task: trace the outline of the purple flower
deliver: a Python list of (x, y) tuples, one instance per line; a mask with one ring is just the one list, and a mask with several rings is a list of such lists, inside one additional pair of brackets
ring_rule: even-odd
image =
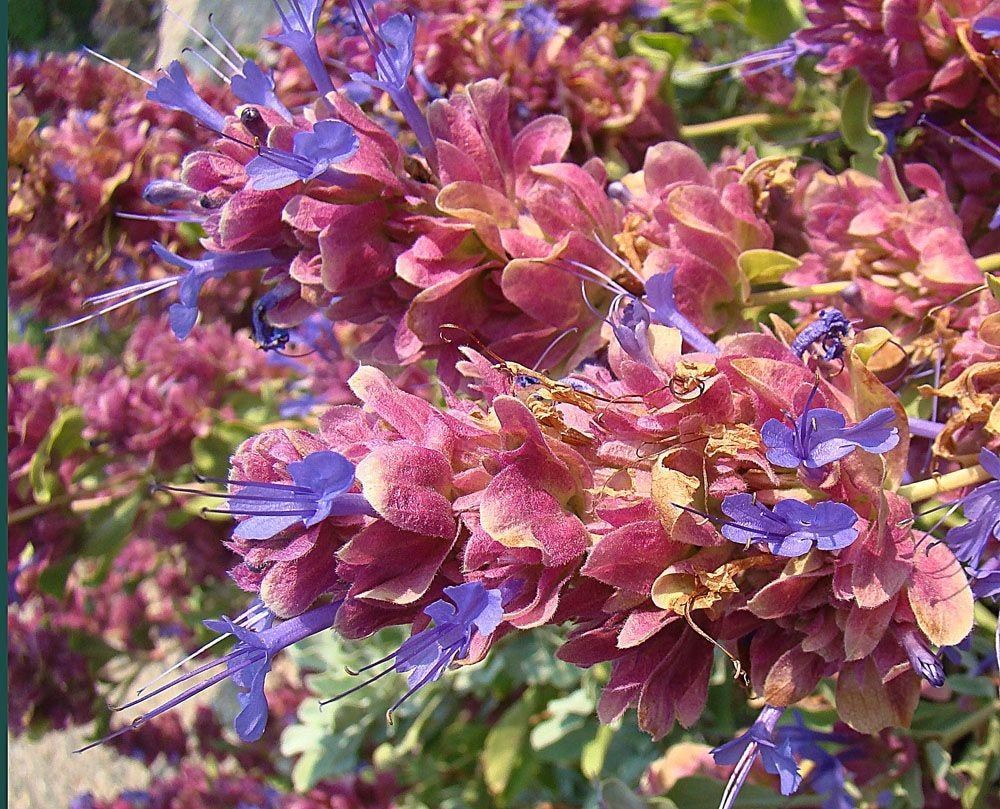
[(513, 35), (516, 42), (526, 37), (529, 47), (529, 61), (534, 61), (540, 51), (552, 38), (559, 31), (559, 24), (555, 11), (542, 4), (533, 2), (528, 2), (516, 10), (514, 17), (519, 26)]
[(974, 32), (987, 39), (992, 39), (1000, 37), (1000, 17), (990, 16), (982, 16), (971, 26)]
[(825, 45), (808, 44), (793, 36), (770, 48), (750, 53), (731, 61), (706, 67), (698, 72), (703, 73), (716, 72), (736, 67), (742, 68), (743, 77), (754, 76), (769, 70), (780, 68), (784, 76), (789, 80), (794, 78), (795, 68), (799, 59), (807, 55), (823, 55), (827, 49)]
[(276, 96), (274, 82), (270, 74), (266, 73), (254, 62), (242, 56), (233, 44), (222, 33), (214, 23), (211, 13), (208, 19), (211, 27), (223, 44), (230, 55), (219, 49), (208, 37), (181, 18), (177, 18), (214, 53), (231, 74), (227, 76), (195, 50), (187, 51), (230, 86), (237, 98), (246, 103), (269, 107), (290, 122), (293, 116)]
[(221, 666), (226, 670), (208, 676), (156, 708), (140, 716), (129, 725), (81, 748), (78, 752), (97, 746), (140, 726), (222, 681), (229, 679), (238, 687), (241, 709), (234, 723), (241, 740), (248, 742), (255, 741), (263, 734), (267, 720), (267, 704), (264, 689), (264, 682), (274, 656), (283, 649), (332, 626), (341, 602), (334, 602), (313, 609), (287, 621), (275, 623), (273, 613), (258, 604), (235, 620), (224, 618), (204, 622), (207, 627), (222, 634), (216, 641), (228, 635), (235, 635), (239, 641), (230, 653), (214, 661), (204, 664), (115, 709), (123, 710), (140, 704), (191, 679), (200, 677)]
[(967, 567), (966, 571), (969, 577), (972, 590), (975, 597), (981, 599), (991, 598), (995, 600), (1000, 597), (1000, 556), (995, 556), (980, 565), (975, 567)]
[(793, 714), (795, 725), (784, 725), (778, 728), (776, 734), (780, 744), (790, 742), (795, 755), (800, 759), (809, 760), (813, 765), (809, 773), (807, 784), (815, 793), (827, 795), (822, 805), (823, 809), (854, 809), (856, 803), (845, 789), (846, 769), (838, 756), (833, 755), (820, 746), (820, 743), (845, 744), (849, 738), (833, 733), (818, 732), (806, 726), (800, 713), (796, 710)]
[(168, 316), (172, 331), (180, 339), (185, 339), (194, 327), (198, 316), (197, 299), (204, 284), (209, 280), (222, 277), (232, 272), (266, 268), (282, 264), (283, 260), (270, 250), (264, 249), (232, 253), (207, 251), (199, 260), (185, 259), (171, 252), (158, 242), (153, 242), (152, 249), (161, 260), (186, 270), (184, 274), (140, 282), (87, 298), (84, 303), (103, 307), (96, 311), (71, 321), (49, 328), (49, 332), (78, 325), (144, 298), (177, 287), (179, 301), (170, 306)]
[(767, 449), (766, 458), (775, 465), (788, 468), (797, 468), (800, 464), (809, 469), (818, 469), (845, 457), (858, 448), (873, 454), (881, 454), (890, 450), (899, 443), (898, 429), (890, 426), (897, 418), (891, 408), (882, 408), (848, 429), (844, 416), (833, 409), (810, 407), (819, 387), (813, 386), (801, 415), (788, 426), (776, 419), (770, 419), (762, 426), (761, 435)]
[(186, 112), (211, 130), (221, 132), (225, 125), (225, 117), (213, 108), (198, 95), (191, 86), (183, 67), (178, 61), (174, 60), (169, 65), (165, 75), (155, 82), (152, 89), (147, 92), (148, 99), (170, 109)]
[(207, 512), (249, 517), (236, 526), (232, 537), (244, 540), (267, 540), (301, 522), (306, 528), (311, 527), (332, 516), (367, 515), (375, 517), (375, 513), (362, 494), (348, 492), (355, 482), (355, 466), (341, 454), (330, 450), (311, 452), (300, 461), (287, 464), (288, 471), (293, 480), (293, 484), (207, 478), (201, 480), (242, 487), (234, 493), (209, 492), (181, 487), (161, 486), (162, 490), (227, 499), (229, 509), (206, 509)]
[(433, 620), (434, 625), (412, 635), (395, 652), (360, 669), (357, 674), (392, 661), (389, 667), (360, 684), (322, 703), (326, 704), (343, 698), (394, 671), (407, 674), (408, 691), (387, 711), (390, 718), (393, 712), (418, 690), (439, 678), (454, 661), (465, 657), (469, 654), (473, 633), (477, 631), (484, 636), (491, 634), (501, 623), (503, 616), (503, 595), (500, 589), (488, 590), (479, 581), (443, 588), (448, 600), (441, 599), (430, 604), (423, 612)]
[(944, 686), (945, 680), (944, 671), (940, 660), (929, 648), (915, 627), (910, 626), (897, 632), (897, 636), (900, 643), (909, 658), (913, 670), (932, 685), (936, 687)]
[(854, 526), (858, 519), (857, 513), (845, 504), (826, 501), (812, 505), (793, 499), (782, 500), (771, 509), (757, 502), (752, 495), (744, 493), (727, 496), (720, 507), (729, 520), (722, 525), (721, 534), (731, 541), (748, 545), (755, 542), (764, 542), (774, 555), (789, 557), (797, 557), (809, 552), (814, 546), (820, 550), (830, 551), (839, 550), (852, 544), (859, 534)]
[(680, 331), (683, 338), (696, 351), (716, 355), (720, 353), (718, 347), (698, 329), (677, 309), (674, 293), (674, 281), (676, 270), (672, 268), (666, 272), (657, 274), (649, 278), (645, 284), (646, 297), (652, 310), (652, 319), (659, 324), (675, 328)]
[(253, 188), (259, 191), (273, 190), (286, 187), (298, 181), (307, 182), (322, 176), (332, 182), (344, 181), (343, 175), (331, 170), (332, 166), (352, 157), (358, 149), (359, 141), (352, 127), (342, 121), (324, 120), (316, 123), (311, 131), (294, 134), (292, 152), (265, 146), (260, 147), (260, 154), (246, 165), (246, 170)]
[(723, 765), (732, 764), (736, 765), (724, 792), (720, 809), (730, 809), (734, 804), (758, 756), (767, 772), (779, 776), (781, 793), (786, 796), (795, 792), (802, 781), (793, 754), (792, 742), (789, 737), (781, 738), (775, 734), (775, 727), (785, 709), (766, 705), (755, 722), (745, 733), (733, 740), (711, 750), (716, 763)]
[(375, 78), (363, 73), (355, 73), (350, 76), (354, 80), (382, 90), (388, 94), (397, 108), (402, 114), (416, 137), (424, 156), (432, 161), (436, 158), (436, 148), (426, 118), (420, 110), (408, 86), (408, 78), (412, 70), (414, 58), (415, 21), (411, 16), (401, 13), (394, 14), (381, 23), (377, 23), (363, 0), (350, 0), (351, 10), (371, 52), (376, 66)]
[(278, 0), (271, 0), (280, 18), (282, 29), (280, 34), (264, 38), (290, 48), (303, 64), (320, 93), (324, 95), (334, 91), (334, 86), (326, 69), (316, 43), (316, 33), (322, 7), (323, 0), (288, 0), (290, 11), (286, 14)]
[(635, 360), (653, 368), (655, 364), (649, 347), (648, 330), (651, 320), (649, 309), (636, 297), (626, 293), (617, 295), (610, 308), (609, 319), (612, 331), (624, 352)]
[(961, 501), (964, 514), (968, 521), (966, 524), (949, 530), (944, 540), (959, 560), (979, 568), (982, 556), (991, 537), (995, 540), (1000, 540), (1000, 458), (988, 449), (983, 449), (979, 456), (979, 463), (995, 480), (980, 485)]
[(825, 361), (840, 359), (846, 350), (844, 339), (851, 331), (851, 323), (838, 309), (830, 307), (820, 311), (816, 320), (806, 326), (796, 337), (790, 346), (790, 350), (801, 358), (817, 343), (822, 357)]

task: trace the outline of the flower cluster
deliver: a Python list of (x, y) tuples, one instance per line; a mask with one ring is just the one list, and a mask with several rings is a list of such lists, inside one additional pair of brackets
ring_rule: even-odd
[[(811, 0), (805, 3), (811, 26), (796, 35), (800, 41), (824, 53), (818, 70), (836, 74), (852, 68), (858, 70), (880, 100), (898, 104), (906, 125), (924, 124), (927, 130), (915, 156), (936, 165), (947, 179), (968, 235), (981, 236), (987, 225), (997, 227), (998, 198), (995, 179), (1000, 164), (997, 151), (1000, 140), (1000, 66), (995, 54), (997, 5), (989, 0), (954, 3), (946, 0), (894, 0), (890, 2)], [(995, 250), (996, 238), (986, 242)]]
[[(112, 806), (213, 802), (283, 807), (391, 805), (395, 780), (325, 782), (315, 772), (343, 751), (382, 770), (388, 750), (370, 737), (369, 711), (411, 723), (399, 748), (409, 753), (435, 717), (414, 707), (457, 669), (463, 701), (453, 717), (486, 716), (489, 735), (462, 737), (482, 754), (484, 794), (514, 806), (522, 747), (545, 744), (555, 725), (619, 724), (634, 707), (637, 728), (657, 741), (697, 724), (711, 742), (647, 772), (646, 792), (671, 792), (674, 769), (728, 781), (719, 804), (730, 809), (746, 782), (766, 780), (786, 795), (806, 787), (841, 808), (915, 762), (908, 726), (922, 721), (922, 695), (973, 717), (939, 737), (941, 748), (990, 726), (993, 690), (951, 686), (948, 673), (979, 666), (976, 629), (1000, 582), (1000, 301), (983, 197), (955, 208), (949, 195), (973, 183), (930, 149), (870, 157), (836, 172), (781, 147), (726, 149), (714, 163), (676, 136), (665, 70), (688, 45), (653, 19), (682, 20), (687, 9), (628, 3), (391, 2), (287, 0), (259, 65), (218, 31), (199, 36), (229, 92), (206, 91), (177, 60), (150, 77), (129, 108), (195, 121), (203, 142), (167, 152), (166, 167), (139, 165), (143, 201), (162, 210), (134, 236), (161, 266), (148, 276), (120, 276), (50, 331), (83, 326), (95, 318), (166, 296), (166, 313), (145, 319), (110, 357), (13, 349), (11, 490), (18, 530), (8, 564), (25, 604), (15, 618), (20, 672), (45, 648), (75, 654), (55, 630), (101, 639), (113, 649), (147, 648), (172, 630), (191, 640), (198, 601), (228, 555), (228, 576), (242, 593), (202, 622), (208, 642), (115, 706), (135, 717), (94, 738), (151, 762), (162, 751), (180, 773)], [(892, 2), (806, 5), (813, 26), (771, 47), (714, 66), (740, 67), (749, 81), (774, 69), (789, 81), (801, 56), (820, 57), (820, 71), (858, 67), (879, 100), (905, 104), (906, 124), (949, 139), (980, 93), (986, 112), (996, 105), (993, 17), (982, 3)], [(204, 738), (192, 745), (170, 710), (219, 686), (234, 693), (233, 729), (248, 751), (272, 748), (297, 701), (308, 726), (307, 692), (335, 715), (336, 743), (294, 770), (295, 798), (265, 788), (266, 762), (234, 752), (243, 773), (191, 763), (228, 744), (216, 720), (200, 718)], [(549, 664), (589, 670), (563, 701), (505, 671), (505, 648), (545, 636)], [(33, 158), (30, 124), (15, 147), (55, 173), (73, 132), (110, 113), (67, 115)], [(49, 186), (17, 179), (22, 245)], [(361, 658), (322, 654), (341, 638), (355, 646), (385, 629), (397, 640)], [(597, 729), (580, 767), (601, 770), (612, 737)], [(285, 689), (284, 653), (294, 646), (310, 680)], [(717, 722), (721, 702), (753, 705), (753, 723)], [(45, 682), (18, 696), (21, 726), (30, 725)], [(23, 104), (50, 96), (44, 60)], [(295, 726), (281, 744), (302, 753), (316, 734)], [(865, 136), (845, 108), (842, 139), (851, 150)], [(993, 125), (968, 114), (968, 134), (989, 141)], [(247, 318), (254, 341), (233, 332), (219, 317)], [(434, 801), (486, 805), (473, 789)], [(486, 671), (502, 683), (491, 693), (468, 685)], [(882, 772), (854, 764), (873, 747)], [(826, 726), (787, 709), (826, 711)], [(969, 140), (963, 151), (990, 164), (989, 153)], [(80, 718), (75, 701), (55, 721)]]

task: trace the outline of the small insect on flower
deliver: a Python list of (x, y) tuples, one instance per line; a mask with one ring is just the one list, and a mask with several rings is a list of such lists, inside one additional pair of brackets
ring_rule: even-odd
[(498, 589), (486, 589), (480, 582), (469, 582), (443, 589), (447, 598), (433, 602), (423, 612), (433, 620), (434, 625), (412, 635), (394, 652), (350, 674), (359, 674), (383, 664), (390, 663), (387, 668), (358, 685), (321, 703), (326, 704), (340, 700), (395, 671), (407, 674), (408, 689), (386, 713), (390, 723), (392, 715), (406, 700), (423, 687), (440, 678), (453, 662), (468, 656), (474, 633), (487, 636), (494, 632), (503, 619), (502, 592)]
[(849, 337), (852, 331), (851, 323), (841, 311), (831, 307), (820, 311), (816, 320), (806, 326), (796, 337), (790, 345), (791, 351), (804, 360), (806, 353), (815, 347), (819, 357), (826, 361), (841, 359), (846, 351), (845, 338)]

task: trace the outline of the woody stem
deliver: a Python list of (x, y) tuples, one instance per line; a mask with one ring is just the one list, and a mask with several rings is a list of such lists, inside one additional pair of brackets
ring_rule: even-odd
[(992, 479), (990, 475), (980, 464), (972, 467), (937, 476), (900, 487), (897, 493), (912, 502), (917, 502), (928, 499), (942, 493), (956, 490)]

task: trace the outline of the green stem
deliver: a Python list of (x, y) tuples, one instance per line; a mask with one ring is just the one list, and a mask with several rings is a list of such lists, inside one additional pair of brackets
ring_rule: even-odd
[(912, 737), (917, 740), (936, 739), (942, 747), (948, 748), (959, 739), (972, 732), (992, 718), (1000, 708), (1000, 701), (995, 700), (949, 728), (947, 732), (931, 731), (915, 731), (911, 733)]
[(795, 287), (752, 293), (747, 297), (746, 307), (768, 306), (816, 297), (822, 297), (837, 294), (849, 286), (851, 282), (844, 281), (820, 283), (808, 286)]
[(928, 499), (942, 493), (956, 490), (985, 481), (990, 480), (992, 476), (980, 465), (959, 470), (906, 485), (899, 488), (897, 493), (912, 502), (916, 502)]
[(66, 494), (53, 498), (45, 503), (38, 503), (20, 508), (10, 513), (8, 519), (8, 524), (13, 525), (30, 520), (49, 511), (72, 503), (74, 498), (71, 494)]
[(994, 253), (980, 258), (975, 261), (978, 267), (982, 272), (986, 273), (1000, 270), (1000, 253)]
[(801, 120), (798, 116), (765, 113), (752, 113), (705, 123), (685, 125), (681, 127), (681, 137), (687, 139), (694, 139), (728, 134), (748, 127), (761, 128), (767, 128), (785, 125)]

